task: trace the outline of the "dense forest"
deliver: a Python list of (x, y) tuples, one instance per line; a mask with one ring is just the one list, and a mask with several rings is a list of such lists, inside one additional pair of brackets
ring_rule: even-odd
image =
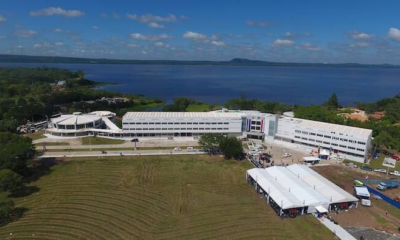
[[(100, 110), (110, 110), (119, 113), (127, 110), (136, 108), (143, 109), (147, 106), (154, 106), (162, 104), (162, 100), (146, 98), (142, 96), (120, 94), (115, 92), (98, 90), (93, 87), (103, 83), (97, 83), (86, 79), (82, 71), (73, 72), (68, 70), (62, 69), (42, 67), (33, 69), (27, 68), (0, 68), (0, 131), (10, 131), (18, 125), (23, 124), (28, 120), (33, 122), (43, 120), (58, 112), (63, 108), (68, 112), (78, 111), (85, 112)], [(105, 101), (94, 101), (94, 100), (103, 98), (122, 97), (127, 100), (113, 104), (109, 104)], [(59, 86), (55, 84), (59, 81), (65, 81), (65, 86)], [(92, 101), (90, 104), (83, 101)]]

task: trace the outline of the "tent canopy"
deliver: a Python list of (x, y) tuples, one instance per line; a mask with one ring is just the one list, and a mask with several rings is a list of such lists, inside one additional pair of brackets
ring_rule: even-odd
[(322, 206), (317, 206), (315, 207), (316, 209), (319, 213), (324, 213), (328, 212), (328, 210)]
[(329, 154), (329, 152), (327, 150), (323, 149), (319, 154), (319, 155), (328, 156)]

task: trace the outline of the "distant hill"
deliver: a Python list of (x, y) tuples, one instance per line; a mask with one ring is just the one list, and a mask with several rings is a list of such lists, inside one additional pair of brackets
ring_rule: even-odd
[(15, 63), (68, 63), (91, 64), (133, 64), (156, 65), (206, 65), (229, 66), (265, 66), (288, 67), (318, 67), (349, 68), (400, 68), (400, 65), (382, 64), (368, 64), (346, 63), (333, 64), (317, 63), (299, 63), (277, 62), (273, 62), (257, 60), (252, 60), (240, 58), (235, 58), (229, 61), (194, 61), (172, 60), (133, 60), (111, 59), (82, 58), (66, 57), (37, 56), (19, 55), (12, 55), (0, 54), (0, 62)]

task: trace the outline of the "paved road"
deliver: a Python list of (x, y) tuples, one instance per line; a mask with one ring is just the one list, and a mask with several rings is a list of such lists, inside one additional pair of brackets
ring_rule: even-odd
[(195, 155), (206, 154), (203, 152), (191, 152), (181, 151), (177, 152), (168, 150), (139, 150), (137, 151), (109, 151), (108, 150), (106, 154), (101, 153), (101, 151), (96, 151), (68, 152), (45, 152), (45, 153), (38, 156), (38, 158), (43, 158), (66, 157), (70, 158), (74, 157), (99, 157), (116, 156), (120, 156), (122, 152), (123, 157), (124, 156), (132, 156), (155, 155)]

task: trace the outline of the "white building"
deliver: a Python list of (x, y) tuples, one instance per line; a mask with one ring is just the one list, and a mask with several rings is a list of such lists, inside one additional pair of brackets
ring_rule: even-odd
[(156, 137), (161, 138), (184, 137), (196, 137), (201, 136), (207, 133), (215, 133), (230, 136), (241, 136), (243, 132), (243, 119), (244, 117), (242, 113), (224, 112), (129, 112), (124, 115), (122, 124), (125, 137)]
[(274, 139), (282, 141), (289, 142), (296, 144), (300, 144), (307, 147), (327, 149), (340, 155), (344, 155), (348, 159), (363, 162), (366, 160), (371, 146), (372, 130), (327, 123), (287, 117), (279, 117), (278, 122), (277, 131)]
[(114, 113), (106, 111), (102, 111), (100, 112), (95, 112), (88, 114), (83, 114), (79, 112), (76, 112), (72, 114), (62, 115), (58, 117), (50, 119), (49, 127), (46, 131), (46, 134), (53, 136), (64, 137), (78, 137), (90, 135), (95, 135), (115, 137), (122, 137), (122, 132), (112, 121), (115, 117)]

